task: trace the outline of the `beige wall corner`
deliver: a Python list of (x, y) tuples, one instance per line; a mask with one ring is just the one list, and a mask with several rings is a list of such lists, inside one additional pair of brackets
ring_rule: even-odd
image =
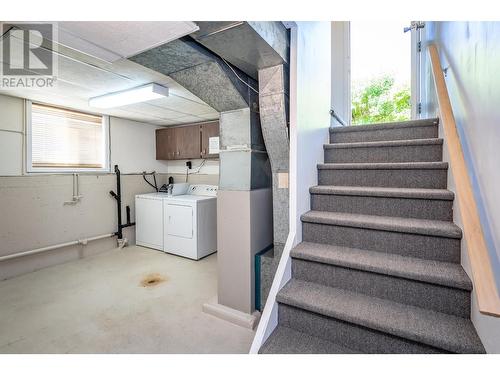
[(218, 303), (247, 314), (252, 314), (255, 308), (254, 297), (254, 258), (255, 254), (271, 244), (273, 240), (272, 233), (272, 193), (270, 188), (247, 191), (231, 191), (219, 190), (217, 202), (218, 216)]

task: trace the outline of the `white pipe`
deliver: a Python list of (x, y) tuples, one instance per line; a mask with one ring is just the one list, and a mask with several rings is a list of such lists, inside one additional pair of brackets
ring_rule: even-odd
[(106, 234), (98, 236), (87, 238), (55, 245), (45, 247), (18, 253), (8, 255), (0, 257), (0, 262), (9, 260), (41, 253), (69, 246), (78, 245), (87, 245), (88, 242), (111, 237), (115, 235), (114, 233), (109, 233), (111, 234)]
[(72, 176), (73, 192), (73, 196), (71, 201), (66, 201), (65, 200), (64, 205), (73, 205), (79, 202), (83, 196), (79, 194), (79, 174), (73, 172)]

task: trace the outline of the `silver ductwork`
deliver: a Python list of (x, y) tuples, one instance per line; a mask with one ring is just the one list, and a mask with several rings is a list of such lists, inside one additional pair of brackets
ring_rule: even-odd
[(289, 60), (289, 40), (288, 31), (281, 22), (231, 21), (233, 22), (196, 22), (200, 29), (191, 35), (196, 41), (217, 54), (247, 74), (254, 79), (258, 79), (258, 70), (261, 69), (284, 64), (287, 65)]

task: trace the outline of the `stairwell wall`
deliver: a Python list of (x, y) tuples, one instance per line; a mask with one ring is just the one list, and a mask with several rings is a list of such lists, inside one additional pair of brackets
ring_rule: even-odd
[[(500, 139), (498, 100), (500, 96), (500, 77), (496, 73), (500, 59), (500, 22), (426, 22), (423, 34), (423, 46), (433, 43), (437, 45), (445, 74), (445, 78), (467, 166), (474, 192), (484, 233), (490, 254), (490, 259), (498, 286), (500, 287), (500, 198), (497, 193), (500, 182), (500, 156), (497, 150)], [(500, 319), (479, 314), (475, 298), (473, 298), (472, 319), (488, 353), (500, 353)], [(423, 79), (422, 85), (423, 117), (433, 117), (438, 115), (438, 108), (428, 55), (424, 47), (422, 59)], [(462, 240), (462, 264), (470, 276), (470, 269), (467, 257), (466, 243)], [(461, 226), (460, 209), (455, 199), (454, 210), (454, 222)], [(450, 170), (448, 176), (449, 189), (454, 191), (455, 184)], [(445, 143), (444, 150), (444, 160), (448, 161), (447, 148)]]
[(324, 158), (323, 145), (329, 142), (329, 134), (331, 94), (331, 22), (298, 22), (296, 88), (297, 102), (296, 113), (297, 119), (296, 128), (290, 131), (295, 132), (296, 142), (296, 157), (297, 161), (296, 172), (297, 193), (296, 200), (296, 212), (292, 214), (296, 221), (297, 235), (296, 242), (302, 242), (302, 228), (300, 220), (300, 215), (310, 210), (310, 199), (309, 188), (318, 184), (317, 164), (322, 163)]

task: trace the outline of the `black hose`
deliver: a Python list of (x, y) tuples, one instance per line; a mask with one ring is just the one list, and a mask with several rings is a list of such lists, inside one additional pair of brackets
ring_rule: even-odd
[(155, 185), (151, 184), (146, 178), (145, 172), (144, 174), (143, 172), (143, 177), (144, 181), (158, 192), (158, 188), (156, 182), (155, 174), (153, 174), (155, 182)]

